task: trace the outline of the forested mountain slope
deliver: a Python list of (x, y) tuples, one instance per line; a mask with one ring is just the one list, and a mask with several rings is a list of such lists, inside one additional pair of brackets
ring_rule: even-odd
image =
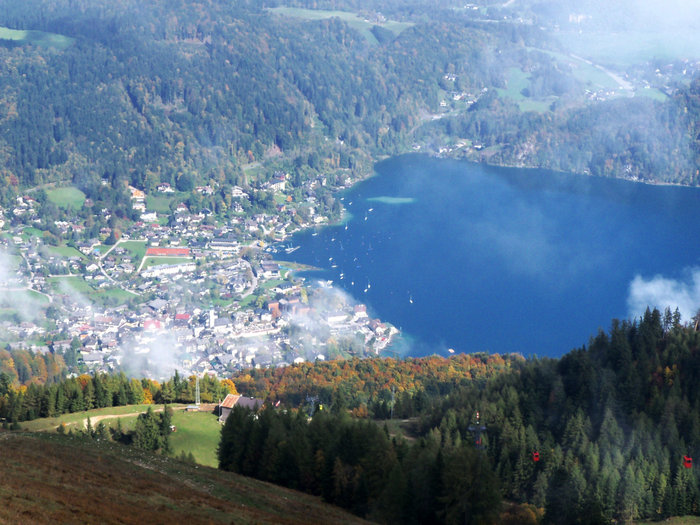
[[(369, 22), (371, 39), (335, 16), (316, 19), (283, 15), (257, 2), (128, 2), (10, 1), (0, 1), (0, 25), (19, 30), (37, 30), (63, 36), (60, 47), (27, 37), (0, 40), (0, 165), (5, 203), (13, 191), (50, 182), (67, 181), (87, 190), (105, 180), (112, 192), (121, 192), (125, 182), (150, 192), (162, 181), (187, 191), (195, 182), (221, 184), (247, 183), (241, 164), (283, 156), (292, 171), (306, 165), (315, 170), (340, 167), (367, 171), (370, 158), (409, 150), (415, 141), (436, 152), (442, 142), (458, 138), (486, 148), (472, 151), (467, 157), (496, 163), (545, 167), (604, 175), (694, 183), (696, 105), (687, 103), (695, 89), (680, 88), (680, 95), (662, 103), (638, 97), (588, 105), (582, 97), (586, 87), (561, 58), (561, 46), (534, 25), (511, 23), (482, 23), (471, 14), (437, 3), (386, 4), (388, 14), (402, 19), (401, 27)], [(515, 70), (529, 76), (526, 95), (540, 110), (528, 111), (494, 89), (508, 89)], [(470, 102), (483, 97), (468, 110), (465, 102), (441, 104), (462, 97)], [(353, 10), (350, 1), (323, 6)], [(420, 126), (435, 116), (445, 117), (424, 129)]]
[[(654, 309), (635, 322), (614, 322), (609, 333), (599, 332), (585, 348), (574, 350), (560, 359), (511, 360), (509, 368), (485, 380), (425, 382), (425, 378), (442, 376), (440, 360), (407, 360), (405, 367), (414, 373), (400, 373), (401, 365), (369, 361), (336, 369), (334, 388), (306, 383), (305, 377), (318, 377), (329, 365), (316, 365), (302, 374), (278, 374), (265, 378), (273, 381), (269, 391), (288, 392), (305, 389), (310, 397), (300, 403), (308, 410), (309, 402), (326, 403), (308, 426), (289, 413), (270, 410), (255, 421), (237, 413), (238, 424), (224, 430), (219, 458), (222, 467), (319, 494), (358, 513), (389, 523), (448, 523), (498, 519), (500, 497), (544, 509), (546, 523), (605, 523), (700, 513), (699, 471), (692, 461), (700, 452), (700, 334), (693, 326), (682, 327), (670, 312), (663, 316)], [(407, 428), (412, 438), (407, 443), (358, 420), (349, 420), (345, 409), (356, 404), (353, 414), (363, 418), (361, 397), (390, 400), (397, 417), (415, 417)], [(390, 416), (381, 403), (372, 403), (370, 416), (383, 419)], [(451, 358), (445, 361), (449, 370), (465, 366), (463, 359)], [(245, 389), (250, 382), (248, 374), (233, 380)], [(390, 371), (394, 380), (378, 380)]]

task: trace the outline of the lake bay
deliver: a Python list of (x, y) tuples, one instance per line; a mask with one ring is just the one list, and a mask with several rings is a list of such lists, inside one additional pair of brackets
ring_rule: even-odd
[(340, 195), (349, 214), (345, 224), (297, 234), (292, 241), (299, 249), (285, 258), (323, 268), (305, 276), (311, 279), (327, 279), (367, 306), (372, 314), (399, 327), (404, 335), (397, 346), (405, 355), (446, 354), (448, 347), (460, 352), (519, 352), (525, 355), (558, 356), (583, 345), (600, 329), (608, 330), (612, 319), (640, 316), (647, 302), (662, 309), (668, 304), (679, 305), (685, 322), (700, 305), (700, 272), (696, 271), (700, 257), (700, 189), (645, 185), (626, 181), (521, 169), (497, 168), (418, 155), (405, 155), (376, 164), (376, 175)]

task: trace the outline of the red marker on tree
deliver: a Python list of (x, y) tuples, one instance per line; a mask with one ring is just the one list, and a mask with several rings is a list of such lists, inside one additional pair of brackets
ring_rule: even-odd
[(692, 457), (686, 456), (683, 457), (684, 463), (684, 467), (687, 468), (692, 468)]
[(540, 459), (540, 455), (538, 451), (534, 451), (532, 454), (532, 458), (534, 462), (538, 462)]

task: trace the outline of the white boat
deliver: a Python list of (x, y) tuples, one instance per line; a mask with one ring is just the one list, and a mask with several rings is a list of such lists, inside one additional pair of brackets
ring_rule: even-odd
[(300, 248), (300, 246), (291, 246), (286, 248), (285, 249), (285, 253), (289, 254), (294, 252)]

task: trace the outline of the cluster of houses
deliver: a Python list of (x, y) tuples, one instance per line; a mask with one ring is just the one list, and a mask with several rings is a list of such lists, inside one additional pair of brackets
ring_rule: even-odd
[[(343, 354), (370, 355), (381, 352), (398, 332), (392, 327), (368, 316), (365, 307), (344, 299), (329, 301), (321, 296), (334, 293), (333, 289), (312, 286), (294, 278), (262, 251), (271, 242), (282, 241), (300, 229), (328, 221), (329, 203), (326, 177), (302, 182), (303, 201), (293, 202), (287, 195), (272, 213), (239, 213), (222, 222), (206, 209), (191, 211), (185, 203), (178, 203), (167, 217), (149, 210), (145, 192), (130, 186), (131, 206), (140, 212), (140, 219), (130, 224), (113, 246), (102, 244), (112, 230), (103, 227), (100, 237), (75, 243), (72, 253), (67, 247), (57, 250), (44, 244), (44, 239), (27, 229), (31, 222), (23, 219), (0, 238), (1, 249), (20, 262), (0, 273), (0, 296), (9, 299), (16, 288), (43, 294), (45, 301), (32, 303), (36, 315), (28, 316), (22, 310), (12, 319), (0, 319), (5, 343), (42, 352), (63, 352), (77, 348), (80, 369), (106, 372), (124, 369), (138, 376), (165, 377), (177, 370), (186, 374), (197, 372), (225, 377), (233, 370), (251, 367), (282, 366), (307, 360), (323, 360)], [(260, 184), (257, 190), (284, 192), (290, 189), (289, 176), (281, 171)], [(20, 197), (12, 214), (30, 219), (40, 207), (31, 197)], [(242, 211), (249, 192), (236, 185), (231, 191), (232, 203)], [(71, 232), (82, 226), (71, 219), (57, 222), (58, 232)], [(156, 190), (166, 195), (175, 193), (168, 183), (161, 183)], [(208, 185), (192, 190), (205, 196), (215, 191)], [(335, 178), (333, 186), (352, 183), (347, 176)], [(50, 322), (44, 318), (47, 305), (53, 309)], [(107, 218), (109, 210), (100, 210)], [(82, 283), (75, 289), (75, 279)]]
[(326, 299), (315, 301), (315, 294), (334, 293), (327, 289), (316, 289), (307, 303), (298, 295), (299, 285), (284, 286), (288, 295), (261, 308), (241, 309), (231, 313), (223, 309), (194, 307), (187, 309), (181, 304), (163, 299), (155, 299), (141, 305), (135, 310), (121, 306), (109, 309), (97, 309), (90, 305), (74, 305), (72, 314), (57, 321), (56, 333), (65, 335), (38, 350), (64, 352), (75, 339), (80, 342), (81, 363), (88, 370), (102, 372), (122, 370), (156, 378), (167, 377), (177, 370), (185, 374), (204, 373), (226, 378), (231, 371), (254, 367), (284, 366), (310, 360), (322, 360), (332, 357), (332, 341), (350, 338), (360, 341), (367, 355), (381, 351), (397, 332), (394, 328), (368, 316), (364, 305), (344, 304), (330, 312), (318, 306), (329, 303)]
[[(138, 298), (136, 305), (98, 306), (79, 293), (73, 293), (66, 287), (49, 286), (49, 281), (58, 277), (27, 271), (27, 265), (4, 275), (0, 289), (28, 287), (43, 291), (58, 311), (53, 329), (48, 329), (41, 318), (21, 318), (14, 321), (2, 321), (3, 332), (12, 339), (11, 346), (64, 353), (76, 339), (79, 343), (79, 363), (85, 370), (106, 372), (124, 370), (139, 376), (164, 377), (178, 370), (185, 374), (197, 372), (226, 377), (231, 371), (252, 367), (282, 366), (308, 360), (322, 360), (339, 355), (337, 341), (352, 340), (358, 355), (373, 355), (383, 350), (397, 332), (394, 328), (368, 316), (365, 305), (353, 304), (346, 299), (329, 301), (325, 296), (335, 293), (333, 288), (309, 286), (298, 280), (283, 279), (282, 267), (274, 261), (263, 260), (253, 268), (249, 262), (236, 255), (240, 246), (235, 238), (224, 235), (215, 236), (199, 249), (206, 255), (199, 267), (194, 258), (195, 249), (184, 247), (147, 247), (144, 257), (176, 257), (188, 259), (185, 263), (152, 266), (127, 282)], [(85, 279), (102, 279), (91, 286), (98, 291), (103, 286), (117, 287), (100, 272), (117, 278), (134, 269), (139, 263), (128, 250), (115, 246), (109, 254), (96, 262), (72, 261), (46, 254), (39, 239), (16, 236), (30, 269), (39, 270), (44, 262), (55, 257)], [(265, 284), (265, 299), (243, 305), (231, 298), (248, 295), (261, 284)], [(229, 252), (214, 244), (216, 239), (236, 247)]]

